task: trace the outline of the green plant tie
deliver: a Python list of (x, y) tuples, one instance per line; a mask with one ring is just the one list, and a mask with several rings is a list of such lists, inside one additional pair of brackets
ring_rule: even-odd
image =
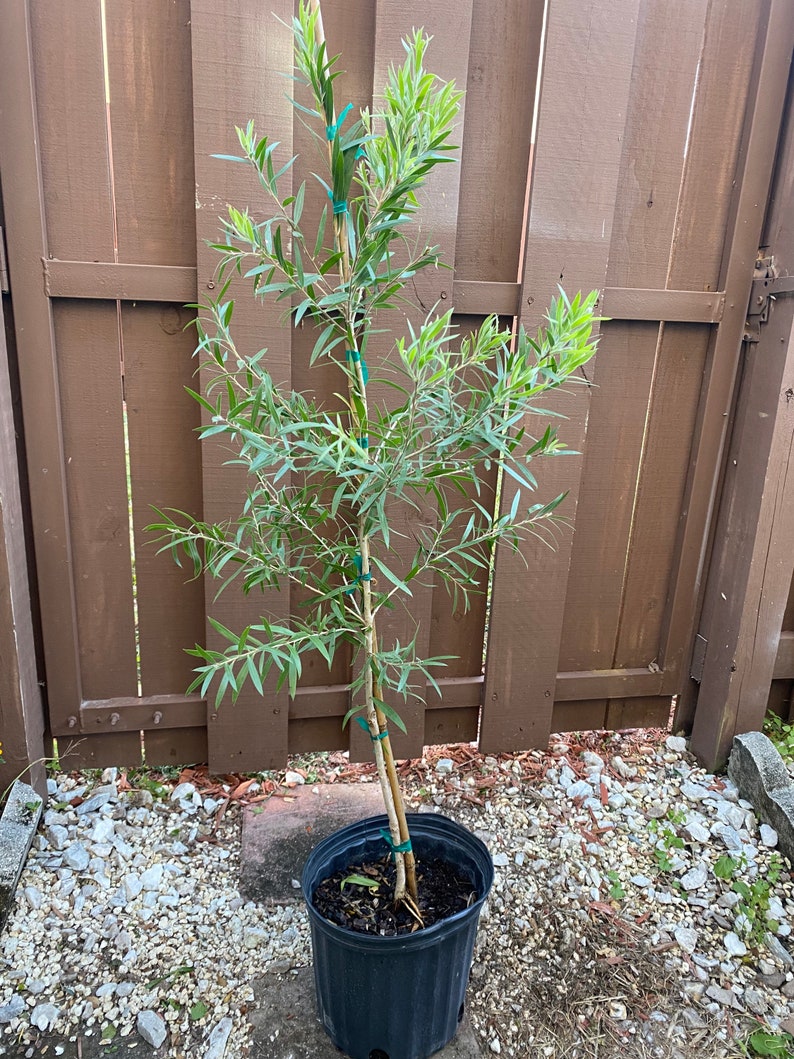
[(353, 104), (349, 103), (344, 109), (335, 123), (326, 127), (326, 133), (328, 141), (333, 141), (340, 129), (348, 113), (352, 110)]
[(368, 734), (373, 742), (385, 739), (388, 735), (388, 731), (379, 732), (377, 735), (372, 735), (370, 731), (369, 726), (364, 718), (358, 716), (357, 722), (362, 729)]
[(367, 436), (360, 437), (356, 437), (356, 441), (361, 448), (365, 449), (369, 449), (369, 440)]
[(363, 145), (360, 145), (357, 149), (355, 156), (355, 162), (362, 158), (366, 156), (366, 151)]
[(398, 845), (394, 843), (389, 831), (385, 829), (380, 829), (380, 833), (391, 850), (393, 855), (397, 853), (406, 853), (412, 851), (412, 844), (410, 838)]
[(352, 595), (358, 585), (362, 582), (370, 582), (372, 577), (371, 572), (363, 573), (363, 562), (361, 554), (357, 554), (354, 558), (354, 562), (356, 567), (357, 573), (353, 584), (344, 590), (346, 595)]
[(348, 209), (348, 205), (346, 200), (336, 200), (330, 190), (328, 195), (332, 202), (334, 215), (340, 215), (346, 213)]
[(364, 385), (368, 384), (369, 378), (367, 365), (358, 350), (347, 349), (345, 352), (347, 360), (357, 364), (360, 362), (361, 366), (361, 374)]

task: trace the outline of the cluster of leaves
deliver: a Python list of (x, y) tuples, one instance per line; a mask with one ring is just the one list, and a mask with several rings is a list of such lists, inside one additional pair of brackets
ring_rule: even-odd
[(768, 712), (764, 720), (763, 731), (775, 746), (783, 759), (787, 761), (794, 761), (794, 725), (772, 712)]
[(674, 857), (671, 851), (685, 848), (684, 840), (676, 833), (675, 826), (683, 822), (679, 810), (672, 809), (667, 812), (667, 821), (650, 820), (648, 827), (649, 831), (655, 836), (656, 840), (652, 853), (659, 873), (671, 873), (674, 869)]
[(744, 853), (737, 857), (726, 854), (718, 859), (714, 867), (714, 873), (718, 878), (731, 883), (731, 890), (740, 896), (740, 901), (735, 905), (737, 933), (741, 934), (750, 947), (757, 949), (763, 945), (767, 933), (775, 933), (780, 925), (769, 915), (770, 899), (774, 886), (780, 878), (783, 868), (782, 861), (776, 853), (771, 856), (767, 870), (763, 876), (759, 874), (752, 883), (740, 878), (740, 872), (748, 865)]
[(794, 1059), (794, 1036), (785, 1031), (772, 1031), (765, 1029), (758, 1029), (751, 1033), (747, 1038), (745, 1050), (747, 1055), (752, 1057), (757, 1056), (776, 1057), (776, 1059)]
[[(211, 621), (223, 648), (194, 647), (197, 677), (191, 689), (236, 697), (248, 680), (260, 694), (270, 671), (294, 696), (307, 654), (316, 652), (329, 666), (340, 649), (356, 658), (353, 695), (376, 687), (380, 711), (402, 729), (404, 723), (389, 701), (438, 687), (434, 674), (447, 658), (417, 656), (416, 639), (383, 644), (372, 634), (378, 612), (412, 596), (412, 584), (442, 583), (461, 607), (483, 582), (497, 541), (515, 547), (530, 533), (548, 539), (562, 495), (540, 504), (526, 498), (538, 485), (530, 465), (536, 457), (566, 452), (551, 426), (529, 432), (527, 414), (544, 412), (538, 398), (571, 378), (596, 350), (591, 337), (597, 295), (556, 298), (538, 338), (504, 329), (491, 316), (470, 336), (455, 335), (451, 313), (433, 313), (368, 371), (365, 358), (379, 311), (393, 307), (416, 271), (438, 263), (437, 248), (411, 245), (404, 228), (418, 207), (417, 194), (435, 165), (450, 160), (450, 135), (462, 95), (423, 68), (429, 38), (420, 30), (404, 41), (405, 63), (391, 72), (377, 113), (364, 112), (345, 132), (334, 105), (335, 62), (317, 36), (317, 8), (301, 2), (294, 24), (296, 80), (306, 88), (315, 106), (293, 101), (330, 157), (327, 178), (318, 177), (328, 197), (315, 233), (303, 230), (306, 183), (284, 195), (280, 187), (295, 159), (276, 167), (277, 143), (257, 137), (252, 123), (237, 131), (242, 155), (220, 157), (252, 167), (271, 209), (263, 220), (230, 206), (218, 250), (222, 283), (219, 297), (200, 307), (198, 350), (204, 391), (191, 394), (205, 411), (201, 437), (226, 439), (249, 484), (240, 515), (223, 523), (208, 523), (176, 510), (157, 511), (161, 549), (220, 580), (219, 592), (235, 581), (247, 593), (297, 584), (308, 599), (304, 612), (285, 621), (263, 618), (240, 632)], [(229, 295), (232, 270), (253, 281), (255, 294), (281, 300), (294, 324), (312, 322), (318, 335), (310, 361), (331, 360), (348, 380), (339, 411), (277, 382), (269, 370), (267, 351), (243, 352), (231, 332), (235, 303)], [(495, 513), (483, 481), (493, 463), (515, 482), (510, 510)], [(388, 407), (367, 396), (371, 381), (393, 395)], [(394, 510), (411, 513), (410, 536), (395, 527)]]

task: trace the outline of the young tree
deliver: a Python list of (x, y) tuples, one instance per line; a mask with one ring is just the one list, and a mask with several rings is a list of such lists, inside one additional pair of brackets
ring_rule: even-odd
[[(198, 354), (208, 380), (204, 394), (191, 394), (208, 413), (200, 436), (225, 435), (250, 481), (241, 514), (223, 524), (208, 524), (176, 510), (158, 511), (161, 549), (188, 556), (197, 576), (206, 570), (226, 587), (236, 580), (246, 593), (297, 582), (311, 597), (304, 614), (283, 623), (263, 619), (239, 632), (210, 620), (227, 645), (220, 651), (197, 646), (190, 651), (200, 662), (192, 689), (216, 689), (216, 704), (250, 680), (261, 694), (265, 677), (273, 667), (294, 696), (306, 652), (317, 651), (330, 665), (342, 645), (353, 649), (352, 715), (369, 734), (389, 823), (385, 836), (396, 861), (395, 902), (405, 902), (420, 921), (413, 853), (389, 735), (389, 723), (405, 729), (395, 703), (419, 693), (412, 680), (439, 691), (434, 674), (446, 659), (418, 657), (415, 643), (385, 642), (378, 631), (380, 614), (398, 598), (410, 600), (412, 583), (442, 582), (462, 606), (481, 583), (497, 541), (513, 547), (527, 534), (542, 534), (556, 521), (561, 495), (541, 504), (526, 502), (536, 485), (532, 460), (565, 452), (551, 426), (533, 431), (539, 395), (559, 386), (593, 355), (592, 328), (596, 295), (556, 298), (537, 338), (503, 329), (494, 315), (462, 339), (452, 329), (452, 312), (431, 312), (420, 326), (396, 337), (387, 361), (367, 365), (367, 350), (381, 311), (393, 308), (418, 270), (439, 264), (438, 248), (412, 245), (409, 224), (419, 207), (417, 194), (433, 168), (452, 159), (450, 139), (462, 94), (424, 69), (429, 37), (416, 30), (404, 42), (405, 62), (390, 72), (380, 109), (344, 126), (351, 106), (337, 113), (334, 96), (336, 59), (327, 54), (318, 0), (302, 0), (293, 27), (297, 80), (307, 87), (314, 104), (293, 103), (327, 153), (327, 170), (318, 178), (329, 197), (315, 232), (301, 226), (307, 184), (283, 198), (278, 183), (293, 161), (275, 171), (272, 141), (255, 136), (253, 123), (237, 131), (243, 154), (220, 157), (254, 167), (269, 208), (264, 220), (230, 205), (219, 250), (221, 278), (231, 268), (253, 280), (254, 296), (281, 299), (293, 321), (317, 329), (312, 361), (332, 360), (345, 380), (342, 412), (330, 411), (309, 394), (276, 385), (267, 369), (267, 350), (245, 355), (234, 343), (228, 278), (217, 299), (200, 306)], [(414, 554), (406, 570), (392, 558), (395, 504), (423, 511), (432, 500), (435, 520), (417, 520)], [(494, 463), (517, 483), (510, 511), (500, 515), (484, 497), (484, 474)], [(371, 398), (370, 371), (396, 395), (388, 408)]]

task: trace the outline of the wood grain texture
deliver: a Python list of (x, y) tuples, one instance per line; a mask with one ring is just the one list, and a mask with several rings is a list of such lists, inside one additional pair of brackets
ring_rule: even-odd
[(94, 700), (137, 693), (135, 634), (119, 352), (118, 318), (115, 305), (97, 302), (83, 303), (61, 301), (55, 311), (55, 333), (58, 352), (64, 453), (72, 538), (73, 573), (77, 608), (83, 696)]
[(2, 297), (0, 301), (0, 738), (6, 770), (12, 778), (30, 765), (34, 771), (33, 780), (40, 793), (46, 793), (46, 784), (42, 766), (33, 764), (44, 756), (44, 733), (45, 721), (38, 675), (31, 606), (14, 416)]
[[(706, 653), (692, 735), (694, 753), (714, 767), (726, 760), (735, 734), (761, 729), (775, 667), (782, 621), (794, 568), (794, 399), (794, 308), (787, 301), (775, 309), (761, 341), (747, 355), (731, 444), (716, 537), (718, 542), (706, 592), (713, 598)], [(779, 343), (781, 329), (787, 331), (785, 345)]]
[[(227, 203), (258, 212), (261, 191), (252, 169), (211, 158), (214, 153), (239, 154), (234, 125), (243, 127), (253, 117), (258, 133), (280, 142), (277, 165), (285, 163), (292, 155), (292, 109), (286, 98), (283, 72), (292, 70), (291, 32), (272, 15), (290, 23), (293, 8), (291, 0), (279, 0), (265, 8), (251, 0), (234, 0), (220, 8), (209, 0), (192, 0), (191, 13), (196, 226), (199, 299), (209, 296), (214, 287), (218, 255), (205, 244), (218, 238), (218, 216), (225, 214)], [(266, 683), (264, 700), (248, 682), (233, 707), (227, 702), (217, 714), (208, 706), (210, 766), (220, 772), (283, 767), (287, 756), (288, 699), (285, 691), (277, 692), (273, 676)], [(235, 283), (229, 295), (235, 297), (234, 336), (240, 348), (249, 352), (269, 349), (267, 365), (277, 383), (290, 384), (291, 334), (281, 319), (281, 309), (254, 300), (249, 281)], [(240, 469), (223, 466), (230, 453), (227, 445), (204, 442), (202, 446), (204, 517), (210, 522), (221, 521), (239, 512), (246, 490), (245, 476)], [(272, 619), (286, 619), (289, 614), (289, 591), (249, 597), (231, 588), (207, 609), (211, 615), (232, 630), (240, 631), (266, 614)], [(208, 626), (207, 644), (219, 648), (218, 635)], [(291, 177), (289, 173), (281, 182), (283, 197), (290, 193)], [(206, 585), (207, 600), (213, 599), (218, 586), (210, 580)]]
[(47, 255), (46, 219), (38, 151), (36, 92), (32, 71), (33, 44), (25, 6), (15, 5), (4, 13), (0, 47), (0, 149), (3, 160), (3, 190), (7, 207), (5, 220), (10, 281), (14, 291), (14, 315), (24, 418), (27, 428), (26, 442), (36, 556), (45, 639), (44, 649), (47, 672), (56, 676), (49, 691), (50, 720), (56, 724), (78, 708), (80, 697), (68, 515), (63, 471), (59, 405), (52, 324), (49, 303), (41, 284), (41, 259)]
[[(759, 728), (769, 701), (783, 703), (789, 687), (781, 685), (771, 690), (773, 679), (793, 675), (780, 667), (786, 657), (786, 630), (794, 568), (794, 299), (782, 296), (771, 304), (767, 322), (762, 325), (759, 342), (746, 345), (708, 577), (700, 631), (707, 643), (693, 729), (693, 745), (707, 762), (721, 762), (727, 755), (734, 734)], [(789, 94), (762, 241), (783, 275), (791, 275), (794, 267), (794, 121)], [(792, 17), (790, 40), (794, 40), (794, 21)]]
[(136, 0), (135, 4), (111, 3), (106, 4), (109, 103), (118, 261), (164, 265), (193, 265), (196, 259), (192, 116), (190, 0), (173, 0), (165, 5), (159, 0)]
[[(658, 321), (604, 325), (595, 367), (597, 385), (592, 391), (560, 652), (560, 670), (612, 669), (624, 590), (623, 584), (652, 386), (659, 383), (655, 372), (660, 333)], [(646, 1), (640, 7), (636, 45), (607, 274), (609, 285), (665, 289), (674, 233), (691, 101), (701, 51), (706, 0), (694, 5), (688, 0), (662, 5)], [(603, 313), (615, 316), (605, 297)]]
[(77, 6), (66, 0), (31, 0), (30, 9), (33, 67), (36, 96), (41, 175), (47, 220), (47, 250), (53, 257), (70, 260), (114, 260), (114, 218), (107, 135), (101, 15), (99, 0), (91, 0)]
[[(601, 4), (562, 2), (549, 8), (537, 137), (534, 155), (523, 281), (522, 322), (531, 333), (536, 329), (559, 283), (573, 291), (604, 287), (621, 160), (621, 141), (624, 134), (635, 49), (639, 3)], [(482, 750), (545, 745), (550, 729), (571, 551), (570, 533), (559, 534), (553, 554), (536, 541), (527, 542), (520, 557), (500, 548), (496, 556), (481, 740)], [(539, 497), (546, 499), (568, 490), (565, 514), (574, 519), (582, 465), (580, 458), (570, 457), (538, 469)], [(554, 396), (553, 407), (569, 417), (561, 436), (571, 448), (582, 450), (590, 397), (583, 386), (575, 394)], [(503, 510), (509, 510), (514, 489), (505, 484), (502, 500)], [(530, 433), (539, 431), (540, 425), (529, 423)]]
[(193, 313), (169, 304), (124, 304), (121, 317), (124, 358), (138, 616), (141, 687), (143, 696), (184, 693), (192, 680), (194, 662), (184, 650), (204, 640), (204, 586), (186, 563), (180, 569), (168, 554), (158, 555), (153, 533), (145, 533), (145, 527), (159, 518), (153, 508), (172, 508), (198, 516), (202, 508), (200, 444), (196, 431), (200, 421), (200, 408), (184, 390), (194, 384), (195, 362), (192, 356), (195, 330), (185, 329)]
[[(384, 0), (376, 2), (373, 107), (377, 109), (390, 66), (400, 66), (405, 58), (401, 42), (416, 27), (423, 27), (433, 38), (426, 57), (426, 67), (442, 79), (464, 86), (467, 80), (473, 0), (453, 3), (449, 0), (430, 6), (420, 0), (409, 0), (398, 7)], [(460, 187), (460, 164), (445, 164), (436, 168), (419, 194), (421, 209), (405, 234), (419, 245), (437, 245), (444, 263), (454, 268)], [(408, 333), (407, 321), (417, 327), (443, 295), (446, 300), (451, 290), (452, 274), (446, 270), (427, 269), (417, 274), (407, 292), (409, 302), (405, 307), (379, 314), (375, 326), (391, 333), (373, 337), (368, 347), (368, 361), (374, 364), (389, 357), (396, 339)], [(410, 642), (415, 635), (417, 657), (429, 656), (434, 591), (431, 586), (413, 585), (412, 598), (379, 616), (379, 635), (383, 644)], [(388, 558), (399, 576), (410, 568), (416, 544), (412, 530), (418, 516), (432, 524), (435, 514), (429, 502), (419, 515), (405, 505), (392, 505), (390, 519), (395, 534)], [(424, 738), (423, 701), (411, 698), (393, 704), (403, 718), (408, 734), (395, 729), (390, 734), (396, 757), (421, 756)], [(369, 737), (355, 725), (350, 725), (350, 753), (354, 759), (370, 759)], [(374, 379), (369, 388), (371, 400), (385, 408), (394, 400), (393, 393)], [(465, 122), (465, 100), (461, 107), (459, 122)]]
[[(521, 265), (520, 255), (531, 148), (531, 139), (544, 4), (535, 0), (511, 0), (495, 5), (485, 0), (474, 0), (467, 79), (459, 84), (466, 89), (466, 121), (462, 129), (458, 228), (455, 249), (455, 280), (516, 282)], [(486, 306), (485, 313), (497, 311), (497, 306)]]
[[(375, 32), (375, 5), (369, 0), (342, 0), (323, 7), (323, 22), (330, 55), (341, 54), (337, 69), (343, 71), (334, 86), (338, 114), (350, 102), (354, 111), (347, 118), (348, 127), (352, 125), (359, 110), (372, 104)], [(327, 358), (310, 365), (310, 357), (318, 336), (316, 329), (304, 323), (292, 331), (292, 386), (296, 391), (309, 393), (327, 409), (342, 411), (344, 407), (338, 395), (346, 391), (346, 378), (337, 363)], [(322, 133), (323, 141), (319, 145), (304, 124), (303, 119), (293, 116), (293, 151), (298, 157), (294, 171), (295, 189), (306, 181), (306, 192), (301, 224), (306, 233), (316, 233), (322, 211), (328, 203), (327, 193), (312, 173), (327, 174), (327, 146), (324, 129), (316, 122), (314, 128)], [(318, 652), (309, 653), (304, 657), (301, 684), (302, 689), (331, 684), (347, 684), (350, 680), (352, 652), (345, 644), (337, 653), (331, 670)], [(309, 599), (310, 592), (294, 584), (291, 591), (292, 613), (300, 613), (300, 606)], [(305, 106), (313, 106), (308, 91), (296, 85), (296, 99)], [(298, 702), (290, 703), (290, 719), (297, 717)], [(326, 228), (326, 247), (332, 244), (331, 223)], [(346, 704), (339, 714), (338, 722), (340, 726), (347, 709)], [(314, 241), (310, 234), (306, 241), (313, 249)], [(346, 744), (348, 733), (347, 729), (341, 739)], [(370, 748), (365, 747), (367, 759), (371, 754)]]
[[(674, 280), (696, 260), (703, 236), (711, 242), (727, 223), (727, 239), (717, 281), (726, 292), (726, 310), (708, 351), (704, 384), (693, 437), (689, 474), (682, 487), (684, 520), (670, 564), (675, 572), (666, 593), (670, 601), (662, 628), (664, 668), (682, 672), (681, 689), (687, 687), (686, 673), (701, 595), (705, 550), (718, 487), (749, 294), (770, 183), (794, 38), (794, 12), (790, 5), (773, 0), (768, 9), (728, 5), (729, 37), (748, 15), (759, 21), (743, 27), (755, 46), (754, 62), (742, 61), (746, 40), (733, 52), (726, 78), (715, 100), (713, 88), (704, 95), (703, 108), (707, 114), (716, 106), (715, 120), (720, 121), (732, 92), (748, 91), (742, 79), (755, 89), (749, 96), (736, 172), (722, 176), (720, 157), (715, 158), (711, 172), (718, 177), (711, 187), (711, 206), (700, 191), (689, 195), (689, 207), (681, 212), (679, 257), (670, 272)], [(696, 105), (692, 137), (692, 157), (715, 150), (709, 139), (717, 129), (701, 127)], [(650, 563), (637, 573), (655, 589), (661, 582), (659, 570)], [(723, 184), (732, 187), (737, 188), (727, 211), (720, 204)], [(717, 151), (724, 153), (731, 139), (719, 138)], [(709, 72), (704, 64), (701, 83), (709, 85)], [(638, 554), (643, 545), (642, 534), (637, 537)], [(649, 465), (649, 481), (657, 469)], [(704, 213), (702, 226), (696, 219)]]

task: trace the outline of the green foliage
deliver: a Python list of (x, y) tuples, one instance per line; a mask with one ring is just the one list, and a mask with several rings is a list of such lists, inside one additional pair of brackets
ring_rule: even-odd
[[(596, 351), (592, 335), (597, 294), (556, 297), (538, 336), (503, 329), (492, 315), (471, 335), (457, 335), (450, 312), (431, 311), (420, 326), (393, 340), (391, 354), (368, 366), (365, 359), (382, 310), (393, 307), (416, 272), (438, 262), (438, 248), (412, 245), (404, 227), (418, 209), (418, 193), (435, 165), (451, 160), (451, 135), (462, 94), (423, 67), (429, 38), (420, 30), (404, 41), (405, 62), (390, 72), (380, 109), (343, 126), (349, 107), (337, 119), (333, 88), (339, 75), (316, 31), (318, 12), (303, 1), (294, 22), (296, 82), (311, 104), (293, 101), (329, 160), (320, 181), (329, 199), (315, 232), (303, 229), (306, 184), (284, 195), (280, 186), (294, 159), (276, 167), (276, 143), (257, 135), (252, 122), (237, 131), (242, 154), (223, 158), (252, 167), (268, 205), (264, 219), (230, 205), (219, 244), (220, 295), (199, 307), (197, 348), (204, 390), (191, 393), (205, 413), (200, 437), (220, 439), (233, 453), (228, 463), (244, 468), (249, 483), (240, 515), (223, 523), (206, 523), (178, 510), (160, 510), (150, 529), (178, 563), (218, 579), (220, 592), (234, 582), (246, 593), (278, 590), (292, 582), (309, 598), (302, 613), (280, 621), (267, 616), (239, 632), (211, 619), (220, 647), (190, 649), (198, 664), (192, 690), (235, 698), (248, 681), (260, 695), (270, 674), (294, 696), (308, 654), (318, 654), (330, 668), (339, 650), (354, 658), (352, 714), (374, 702), (387, 719), (404, 728), (394, 703), (438, 688), (436, 672), (449, 658), (418, 656), (417, 641), (381, 643), (374, 631), (378, 614), (410, 600), (414, 586), (442, 583), (461, 608), (485, 580), (496, 543), (515, 548), (530, 534), (550, 542), (563, 495), (532, 503), (534, 459), (567, 453), (552, 427), (528, 416), (554, 416), (542, 406), (543, 395), (569, 381)], [(244, 352), (233, 336), (232, 270), (252, 281), (254, 295), (279, 300), (295, 325), (314, 325), (316, 338), (311, 362), (333, 361), (346, 385), (339, 411), (277, 382), (269, 370), (267, 350)], [(511, 480), (510, 510), (495, 514), (484, 482), (494, 464)], [(371, 383), (393, 396), (388, 406), (373, 399)], [(410, 541), (408, 562), (399, 562), (393, 545)], [(394, 511), (410, 512), (410, 536), (406, 537), (405, 517), (395, 526)]]
[(750, 1034), (746, 1043), (747, 1055), (752, 1056), (770, 1056), (779, 1059), (794, 1059), (794, 1038), (790, 1033), (783, 1031), (776, 1032), (760, 1029)]
[(608, 892), (610, 899), (617, 901), (622, 900), (625, 896), (625, 891), (622, 885), (619, 874), (613, 870), (606, 871), (607, 880), (609, 881), (609, 887)]
[(652, 852), (659, 873), (668, 873), (674, 870), (674, 859), (670, 852), (675, 849), (683, 849), (685, 845), (684, 841), (679, 837), (675, 830), (666, 824), (660, 826), (659, 821), (651, 820), (648, 826), (649, 831), (656, 837), (656, 842)]
[(378, 880), (358, 874), (352, 874), (341, 880), (340, 889), (343, 891), (347, 885), (352, 885), (359, 886), (374, 890), (379, 888), (380, 884)]
[(759, 949), (763, 944), (767, 933), (775, 934), (780, 924), (770, 917), (769, 911), (772, 892), (782, 873), (783, 867), (782, 861), (778, 854), (771, 854), (765, 875), (758, 874), (754, 880), (749, 882), (742, 878), (740, 873), (748, 866), (745, 854), (735, 857), (725, 854), (718, 859), (713, 868), (716, 877), (731, 884), (730, 889), (741, 898), (734, 907), (736, 933), (741, 935), (750, 948)]
[(764, 720), (763, 731), (774, 745), (785, 761), (794, 761), (794, 725), (772, 712), (768, 712)]

